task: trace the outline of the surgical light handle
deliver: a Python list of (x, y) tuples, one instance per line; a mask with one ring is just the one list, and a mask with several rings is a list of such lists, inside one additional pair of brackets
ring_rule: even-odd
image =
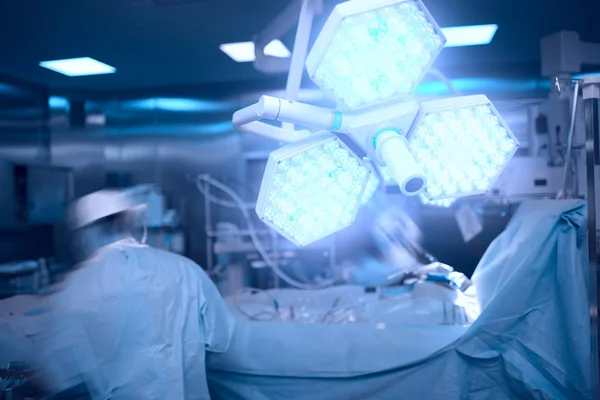
[(385, 130), (375, 136), (375, 145), (377, 156), (383, 160), (388, 167), (392, 175), (398, 184), (402, 193), (407, 196), (413, 196), (419, 194), (425, 186), (425, 176), (422, 169), (409, 151), (407, 139), (404, 136), (393, 130)]

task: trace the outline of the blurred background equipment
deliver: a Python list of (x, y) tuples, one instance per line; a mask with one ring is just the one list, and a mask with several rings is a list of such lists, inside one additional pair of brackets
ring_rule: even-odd
[[(255, 205), (245, 202), (237, 193), (228, 186), (206, 175), (196, 177), (196, 186), (204, 197), (207, 215), (211, 215), (210, 211), (214, 205), (237, 210), (246, 229), (239, 229), (238, 226), (221, 221), (217, 223), (215, 232), (210, 218), (206, 220), (207, 246), (212, 247), (218, 263), (215, 265), (213, 254), (209, 253), (206, 267), (209, 275), (215, 275), (217, 282), (230, 279), (229, 268), (240, 268), (235, 262), (231, 264), (231, 257), (237, 253), (236, 260), (244, 260), (242, 265), (248, 265), (256, 270), (269, 267), (273, 274), (255, 273), (249, 278), (244, 273), (246, 283), (250, 279), (259, 281), (261, 287), (279, 287), (280, 283), (306, 289), (322, 288), (333, 283), (327, 276), (331, 276), (332, 269), (335, 264), (335, 249), (333, 241), (322, 241), (299, 251), (297, 247), (270, 230), (257, 230), (256, 214), (247, 211)], [(231, 286), (233, 282), (240, 282), (239, 273), (235, 273), (236, 278), (227, 282), (221, 282), (234, 292), (242, 287)], [(212, 195), (216, 188), (232, 200), (226, 200), (220, 196)], [(322, 282), (310, 282), (309, 274)], [(289, 274), (289, 269), (293, 270), (293, 275)]]
[(59, 223), (64, 220), (66, 208), (69, 202), (73, 200), (73, 177), (71, 169), (52, 166), (36, 165), (21, 165), (15, 164), (13, 168), (14, 176), (15, 213), (18, 221), (29, 224), (48, 224)]
[(53, 260), (40, 259), (36, 261), (30, 261), (14, 262), (0, 265), (0, 298), (9, 297), (16, 294), (32, 294), (37, 293), (46, 288), (52, 283), (50, 274), (53, 272), (51, 264)]
[(35, 398), (39, 398), (42, 394), (39, 387), (34, 384), (34, 371), (31, 370), (29, 366), (15, 363), (9, 363), (5, 369), (0, 369), (0, 399), (5, 400), (23, 400)]
[(146, 184), (125, 188), (124, 192), (131, 198), (134, 203), (144, 207), (144, 210), (141, 216), (140, 224), (143, 231), (140, 236), (146, 244), (156, 248), (165, 250), (180, 254), (185, 254), (185, 236), (180, 226), (178, 210), (173, 208), (169, 209), (167, 203), (167, 196), (158, 185)]

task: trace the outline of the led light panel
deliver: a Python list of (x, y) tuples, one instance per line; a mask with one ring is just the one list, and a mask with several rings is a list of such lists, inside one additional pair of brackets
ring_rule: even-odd
[(421, 111), (409, 134), (409, 150), (422, 167), (428, 183), (424, 193), (429, 200), (449, 198), (485, 193), (494, 183), (517, 149), (519, 143), (486, 96), (476, 95), (421, 103)]
[(374, 170), (374, 166), (371, 162), (369, 168), (371, 171), (370, 176), (365, 189), (362, 197), (361, 204), (367, 204), (372, 197), (379, 188), (381, 183), (380, 178)]
[(304, 246), (330, 235), (352, 224), (355, 220), (371, 170), (340, 140), (333, 134), (327, 132), (314, 135), (276, 150), (269, 156), (258, 199), (256, 210), (259, 218), (297, 246)]
[[(220, 49), (237, 63), (251, 62), (255, 61), (255, 44), (251, 40), (246, 42), (228, 43), (220, 44)], [(276, 39), (265, 46), (263, 50), (265, 55), (280, 58), (287, 58), (291, 56), (290, 52), (284, 44), (280, 40)]]
[(339, 4), (331, 14), (310, 53), (306, 62), (308, 72), (314, 82), (337, 101), (341, 110), (351, 110), (383, 102), (412, 92), (440, 52), (446, 41), (440, 29), (421, 2), (408, 0), (356, 0)]
[(80, 58), (66, 59), (60, 60), (46, 61), (39, 63), (40, 66), (62, 74), (70, 77), (107, 74), (111, 74), (116, 72), (116, 68), (89, 57), (82, 57)]
[(494, 37), (499, 26), (495, 24), (489, 24), (487, 25), (483, 25), (461, 26), (440, 28), (447, 40), (445, 47), (460, 47), (471, 46), (486, 45), (490, 43)]
[(451, 198), (434, 200), (430, 200), (426, 197), (424, 195), (420, 195), (420, 199), (422, 204), (435, 207), (444, 208), (449, 208), (456, 202), (456, 198)]

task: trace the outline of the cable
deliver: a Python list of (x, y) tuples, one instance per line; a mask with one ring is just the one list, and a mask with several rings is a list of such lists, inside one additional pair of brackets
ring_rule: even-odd
[[(283, 271), (279, 267), (271, 258), (257, 236), (256, 230), (247, 209), (242, 199), (229, 187), (213, 179), (206, 175), (202, 175), (197, 178), (208, 183), (227, 194), (234, 200), (246, 221), (251, 238), (251, 239), (259, 254), (267, 264), (282, 280), (291, 285), (298, 288), (308, 290), (322, 289), (331, 286), (331, 282), (318, 285), (313, 285), (304, 283), (297, 281), (289, 276)], [(202, 190), (201, 193), (205, 194)]]
[[(228, 201), (217, 197), (215, 196), (209, 195), (207, 196), (207, 194), (202, 186), (199, 181), (202, 179), (198, 178), (195, 181), (195, 182), (199, 191), (200, 191), (202, 195), (209, 198), (210, 201), (221, 206), (229, 208), (237, 208), (239, 207), (237, 203)], [(249, 185), (241, 184), (248, 188), (250, 188), (250, 186)], [(246, 205), (249, 206), (250, 204)]]
[(446, 77), (442, 72), (434, 68), (430, 68), (428, 71), (428, 74), (436, 78), (445, 84), (450, 90), (454, 95), (460, 96), (462, 95), (460, 91), (452, 84), (451, 80)]
[(323, 323), (327, 321), (327, 318), (335, 312), (338, 305), (340, 301), (340, 297), (339, 296), (335, 298), (335, 299), (329, 310), (325, 313), (321, 319), (322, 324)]
[(579, 80), (576, 80), (575, 85), (574, 91), (573, 102), (571, 113), (571, 118), (569, 130), (567, 138), (567, 151), (566, 156), (564, 162), (564, 167), (562, 184), (561, 189), (557, 195), (557, 199), (564, 199), (566, 196), (566, 188), (568, 180), (569, 172), (569, 168), (571, 168), (572, 146), (573, 139), (574, 133), (578, 99), (579, 95)]
[[(233, 296), (233, 301), (236, 308), (239, 312), (251, 320), (256, 321), (269, 321), (275, 319), (280, 319), (279, 309), (279, 305), (275, 298), (270, 295), (267, 291), (255, 288), (245, 287), (237, 291)], [(263, 311), (256, 314), (250, 314), (243, 310), (238, 300), (238, 296), (245, 293), (249, 293), (252, 295), (259, 293), (262, 293), (268, 296), (273, 303), (274, 307), (274, 312)], [(264, 315), (273, 317), (269, 319), (258, 318), (259, 317)]]
[(202, 180), (199, 176), (195, 182), (198, 189), (203, 196), (208, 198), (209, 200), (210, 201), (221, 206), (229, 208), (239, 208), (238, 204), (234, 202), (230, 202), (208, 194), (199, 182)]
[[(277, 320), (281, 321), (296, 322), (296, 318), (294, 304), (289, 305), (290, 311), (288, 319), (281, 311), (282, 309), (278, 301), (272, 295), (269, 291), (249, 287), (245, 287), (238, 290), (232, 297), (233, 303), (236, 309), (243, 315), (252, 321), (259, 321), (263, 322)], [(332, 304), (323, 315), (314, 314), (310, 321), (311, 323), (330, 324), (335, 324), (347, 322), (353, 322), (353, 314), (355, 310), (364, 309), (365, 304), (339, 306), (342, 300), (339, 296), (334, 299)], [(270, 311), (266, 310), (258, 311), (254, 314), (250, 313), (243, 309), (239, 296), (244, 294), (248, 294), (252, 297), (258, 294), (264, 294), (273, 305), (274, 310)], [(308, 322), (300, 318), (299, 323)]]

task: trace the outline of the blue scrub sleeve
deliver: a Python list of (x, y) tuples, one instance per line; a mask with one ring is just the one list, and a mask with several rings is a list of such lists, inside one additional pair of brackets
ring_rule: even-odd
[(200, 320), (205, 339), (205, 346), (208, 351), (215, 352), (223, 352), (227, 351), (231, 343), (235, 326), (235, 321), (234, 317), (218, 291), (215, 285), (205, 273), (201, 270), (200, 285), (200, 307), (201, 313)]

